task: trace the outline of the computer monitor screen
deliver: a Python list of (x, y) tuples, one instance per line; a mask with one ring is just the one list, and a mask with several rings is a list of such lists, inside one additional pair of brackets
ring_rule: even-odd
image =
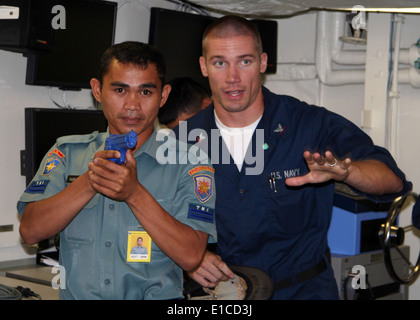
[[(114, 44), (114, 40), (116, 21), (117, 3), (109, 1), (85, 0), (54, 0), (53, 4), (61, 4), (64, 9), (65, 19), (61, 24), (66, 28), (54, 30), (55, 42), (53, 52), (32, 52), (27, 54), (27, 61), (26, 84), (59, 87), (65, 89), (75, 89), (90, 88), (90, 78), (97, 77), (99, 61), (104, 51), (110, 46)], [(50, 15), (54, 19), (54, 14)]]
[[(167, 73), (166, 80), (169, 81), (178, 77), (189, 77), (200, 83), (209, 91), (208, 80), (201, 73), (199, 65), (199, 58), (202, 54), (201, 45), (202, 36), (204, 31), (209, 24), (216, 19), (214, 17), (183, 12), (160, 8), (151, 8), (151, 15), (149, 33), (149, 43), (159, 49), (165, 58)], [(259, 29), (263, 46), (263, 50), (268, 53), (268, 61), (267, 74), (276, 73), (277, 68), (277, 22), (273, 20), (251, 20), (256, 26)]]
[(22, 174), (26, 176), (26, 182), (28, 185), (36, 173), (44, 156), (53, 145), (58, 137), (76, 134), (89, 134), (95, 131), (103, 132), (107, 130), (107, 122), (102, 111), (98, 110), (54, 109), (46, 108), (25, 108), (25, 147), (22, 158)]

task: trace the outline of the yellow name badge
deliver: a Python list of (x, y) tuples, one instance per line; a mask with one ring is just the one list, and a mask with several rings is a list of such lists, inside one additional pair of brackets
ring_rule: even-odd
[(128, 231), (127, 254), (127, 262), (151, 262), (151, 245), (152, 241), (150, 237), (147, 232), (143, 231)]

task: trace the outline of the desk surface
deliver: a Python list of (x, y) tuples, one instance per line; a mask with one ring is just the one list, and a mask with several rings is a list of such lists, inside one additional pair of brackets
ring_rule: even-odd
[[(44, 266), (37, 266), (30, 267), (23, 267), (7, 269), (0, 272), (0, 284), (15, 288), (15, 287), (20, 286), (31, 289), (34, 292), (41, 296), (42, 300), (58, 300), (59, 298), (58, 294), (59, 290), (53, 288), (51, 283), (53, 279), (56, 274), (52, 273), (52, 267)], [(35, 297), (30, 299), (36, 299)]]

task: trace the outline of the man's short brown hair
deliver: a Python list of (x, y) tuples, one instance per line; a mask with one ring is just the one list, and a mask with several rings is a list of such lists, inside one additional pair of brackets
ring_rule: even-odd
[(225, 38), (235, 36), (239, 36), (244, 35), (253, 37), (256, 48), (260, 56), (263, 52), (261, 37), (257, 28), (253, 23), (246, 19), (242, 17), (234, 15), (228, 15), (220, 18), (210, 24), (206, 29), (203, 34), (202, 43), (202, 53), (205, 58), (206, 52), (206, 40), (210, 37), (221, 38)]

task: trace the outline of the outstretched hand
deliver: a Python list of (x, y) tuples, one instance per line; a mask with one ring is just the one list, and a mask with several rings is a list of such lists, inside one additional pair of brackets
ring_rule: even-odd
[(343, 181), (348, 177), (351, 160), (348, 158), (341, 160), (336, 159), (330, 151), (326, 151), (324, 157), (319, 153), (312, 153), (306, 150), (303, 155), (309, 169), (309, 173), (303, 176), (295, 177), (286, 179), (285, 183), (289, 186), (299, 186), (310, 183), (322, 183), (330, 180)]

